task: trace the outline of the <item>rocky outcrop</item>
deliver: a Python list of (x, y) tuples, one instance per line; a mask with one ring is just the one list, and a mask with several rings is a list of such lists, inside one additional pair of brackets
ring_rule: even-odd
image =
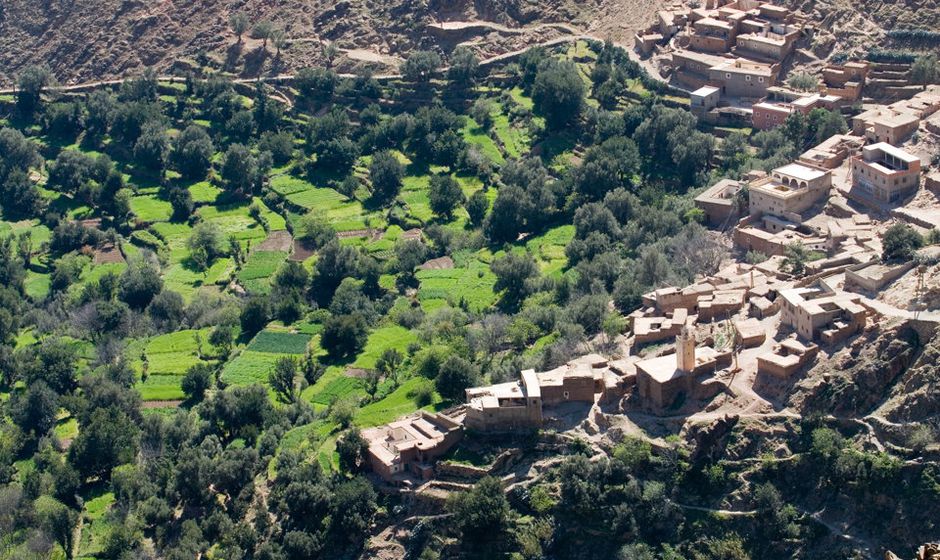
[(903, 323), (890, 328), (872, 330), (853, 340), (848, 347), (832, 356), (829, 360), (821, 360), (797, 387), (790, 399), (790, 405), (806, 413), (832, 414), (839, 417), (864, 416), (882, 404), (901, 377), (916, 360), (919, 349), (919, 337), (909, 325)]

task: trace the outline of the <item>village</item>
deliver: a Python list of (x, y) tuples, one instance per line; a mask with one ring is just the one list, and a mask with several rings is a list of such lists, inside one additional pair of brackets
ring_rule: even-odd
[[(728, 414), (781, 412), (781, 397), (814, 363), (848, 346), (853, 338), (880, 322), (902, 319), (932, 323), (940, 321), (936, 294), (937, 250), (929, 246), (907, 260), (885, 260), (882, 237), (891, 224), (904, 223), (923, 236), (940, 227), (940, 172), (923, 172), (940, 139), (940, 87), (911, 85), (903, 67), (859, 61), (823, 66), (818, 91), (798, 91), (784, 85), (783, 68), (790, 68), (799, 39), (813, 30), (807, 16), (755, 0), (709, 0), (701, 7), (678, 6), (659, 12), (657, 23), (636, 36), (636, 53), (659, 67), (661, 75), (689, 93), (691, 110), (702, 122), (767, 130), (784, 124), (789, 114), (823, 108), (851, 115), (849, 133), (834, 135), (772, 172), (752, 171), (740, 179), (721, 179), (694, 199), (709, 228), (733, 245), (733, 257), (716, 273), (687, 286), (663, 286), (643, 297), (643, 307), (626, 317), (629, 329), (610, 356), (589, 353), (551, 371), (522, 370), (517, 381), (467, 389), (465, 405), (439, 412), (424, 412), (362, 432), (368, 444), (368, 459), (377, 481), (393, 488), (430, 492), (435, 478), (493, 472), (439, 459), (453, 453), (467, 432), (483, 437), (579, 427), (586, 435), (617, 422), (638, 425), (649, 419), (719, 418)], [(812, 256), (795, 271), (788, 253), (795, 245)]]

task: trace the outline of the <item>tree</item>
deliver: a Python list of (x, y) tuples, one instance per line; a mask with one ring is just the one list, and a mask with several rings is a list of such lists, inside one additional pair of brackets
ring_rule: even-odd
[(810, 111), (808, 126), (809, 132), (814, 134), (814, 142), (818, 144), (838, 134), (845, 134), (848, 130), (848, 126), (844, 118), (840, 112), (817, 108)]
[(175, 139), (172, 159), (177, 170), (187, 179), (198, 180), (204, 179), (211, 165), (211, 159), (215, 151), (215, 146), (204, 128), (197, 125), (190, 125)]
[(43, 340), (37, 348), (33, 349), (31, 355), (24, 360), (23, 369), (24, 377), (28, 384), (43, 380), (54, 392), (60, 395), (64, 395), (73, 391), (77, 386), (77, 365), (78, 357), (74, 346), (59, 337), (48, 337)]
[(211, 388), (214, 370), (209, 364), (203, 363), (199, 363), (188, 368), (181, 382), (181, 387), (183, 392), (190, 401), (199, 402), (203, 400), (207, 391)]
[(339, 79), (335, 72), (327, 69), (319, 68), (304, 68), (299, 70), (295, 78), (295, 85), (301, 98), (325, 103), (331, 100), (339, 81)]
[(245, 13), (239, 12), (231, 15), (229, 21), (232, 30), (236, 33), (238, 44), (241, 44), (243, 39), (243, 34), (247, 31), (249, 23), (248, 17)]
[(882, 238), (883, 252), (882, 257), (885, 262), (898, 262), (909, 261), (914, 257), (916, 250), (920, 248), (923, 244), (923, 239), (921, 235), (908, 225), (898, 222), (888, 228)]
[(928, 84), (936, 82), (940, 76), (940, 66), (936, 55), (931, 53), (917, 57), (911, 67), (911, 81), (918, 84), (922, 85), (925, 90)]
[(585, 85), (581, 78), (577, 67), (571, 62), (559, 62), (547, 62), (540, 68), (533, 84), (532, 95), (536, 112), (545, 117), (548, 125), (553, 129), (561, 128), (579, 116), (583, 105), (585, 93)]
[(529, 253), (520, 253), (511, 251), (499, 258), (492, 260), (491, 269), (496, 276), (495, 291), (503, 293), (504, 302), (511, 307), (519, 304), (529, 292), (528, 281), (538, 275), (538, 265)]
[(269, 377), (269, 383), (271, 387), (278, 399), (285, 403), (291, 403), (295, 402), (297, 389), (296, 380), (298, 369), (296, 360), (293, 357), (287, 356), (278, 359), (275, 363), (274, 368)]
[(494, 477), (488, 476), (481, 479), (470, 491), (453, 494), (447, 504), (447, 509), (454, 515), (454, 522), (466, 541), (472, 542), (476, 539), (492, 539), (506, 531), (510, 520), (510, 507), (505, 495), (501, 481)]
[(143, 126), (140, 134), (134, 146), (134, 159), (151, 171), (162, 173), (165, 167), (170, 148), (169, 138), (162, 123), (158, 121), (150, 121)]
[(294, 238), (298, 240), (305, 248), (312, 250), (318, 249), (336, 239), (336, 232), (320, 211), (311, 211), (301, 219), (294, 233)]
[(108, 132), (114, 120), (116, 111), (116, 104), (114, 96), (109, 92), (101, 89), (97, 89), (86, 98), (85, 107), (84, 125), (86, 133), (86, 138), (90, 138), (95, 142), (99, 142)]
[(450, 66), (448, 70), (448, 77), (457, 87), (465, 88), (474, 84), (479, 72), (479, 60), (474, 52), (470, 49), (464, 46), (458, 46), (452, 53), (450, 59)]
[(332, 357), (343, 358), (357, 354), (364, 346), (367, 339), (368, 331), (365, 319), (358, 314), (332, 316), (325, 321), (321, 339), (321, 345)]
[(489, 201), (484, 190), (478, 190), (471, 195), (465, 204), (465, 208), (468, 213), (470, 223), (475, 226), (479, 226), (483, 224), (489, 207)]
[(398, 374), (398, 370), (404, 359), (403, 355), (396, 349), (390, 348), (383, 351), (376, 363), (376, 369), (383, 375), (397, 380)]
[(115, 407), (94, 409), (87, 424), (80, 426), (79, 435), (73, 442), (69, 449), (69, 461), (85, 479), (95, 476), (108, 477), (113, 467), (133, 461), (137, 453), (138, 445), (139, 428), (124, 412)]
[(121, 275), (119, 280), (118, 295), (119, 299), (135, 310), (144, 310), (163, 288), (163, 282), (158, 269), (145, 259), (139, 258), (131, 261)]
[(396, 197), (401, 189), (404, 172), (403, 166), (395, 156), (395, 155), (388, 151), (382, 151), (375, 154), (369, 168), (369, 172), (373, 190), (373, 194), (379, 201), (388, 201)]
[(263, 152), (257, 156), (253, 155), (248, 147), (237, 143), (230, 146), (224, 153), (220, 175), (226, 188), (237, 196), (247, 198), (260, 188), (270, 168), (271, 160), (269, 153)]
[(792, 75), (787, 81), (787, 83), (792, 89), (803, 91), (814, 91), (818, 85), (818, 78), (805, 72)]
[(270, 319), (271, 312), (269, 303), (267, 298), (262, 296), (255, 296), (248, 299), (240, 315), (240, 323), (242, 332), (247, 336), (252, 336), (262, 330), (267, 324)]
[(268, 41), (272, 36), (275, 29), (273, 23), (268, 20), (261, 20), (255, 24), (252, 30), (252, 37), (263, 40), (262, 50), (266, 49)]
[(363, 471), (367, 464), (368, 443), (362, 436), (358, 428), (351, 428), (344, 433), (337, 441), (336, 446), (336, 450), (339, 457), (339, 465), (341, 471), (352, 474), (357, 474)]
[(168, 289), (160, 292), (150, 303), (147, 308), (147, 313), (158, 329), (166, 332), (170, 332), (176, 329), (180, 324), (184, 316), (185, 303), (182, 296), (178, 293)]
[(417, 50), (411, 53), (404, 63), (401, 68), (402, 74), (405, 80), (418, 83), (426, 83), (430, 81), (434, 73), (442, 65), (442, 59), (436, 52), (430, 51)]
[(30, 434), (32, 438), (37, 439), (47, 434), (55, 426), (59, 408), (58, 395), (44, 382), (40, 380), (30, 384), (24, 393), (16, 392), (10, 400), (10, 414), (13, 421), (25, 434)]
[(219, 350), (219, 355), (222, 360), (226, 360), (230, 355), (234, 338), (233, 328), (228, 325), (216, 325), (210, 333), (208, 340), (210, 344)]
[(326, 63), (326, 68), (331, 69), (337, 57), (340, 53), (340, 50), (336, 44), (332, 42), (323, 42), (321, 49), (321, 53)]
[(433, 175), (430, 181), (429, 199), (431, 209), (434, 213), (448, 221), (452, 218), (454, 210), (465, 201), (465, 197), (460, 186), (452, 176), (448, 175)]
[(67, 559), (73, 558), (74, 552), (74, 541), (75, 529), (79, 518), (79, 514), (51, 496), (40, 496), (34, 504), (37, 520), (45, 533), (61, 546)]
[(219, 226), (212, 222), (200, 222), (193, 230), (187, 242), (187, 246), (190, 251), (190, 258), (199, 270), (206, 270), (213, 264), (216, 259), (224, 255), (226, 251), (226, 240)]
[(440, 371), (435, 381), (436, 387), (441, 396), (447, 399), (459, 402), (465, 400), (465, 390), (476, 385), (481, 381), (477, 368), (470, 362), (458, 356), (451, 356), (440, 366)]
[(272, 43), (276, 50), (275, 57), (280, 59), (281, 51), (289, 45), (289, 40), (286, 34), (283, 30), (277, 29), (272, 32), (271, 37)]
[(780, 267), (795, 276), (804, 276), (806, 269), (806, 264), (809, 260), (809, 252), (802, 243), (796, 242), (788, 245), (785, 249), (784, 258)]
[(399, 239), (395, 245), (395, 251), (397, 266), (399, 271), (408, 275), (413, 274), (415, 269), (427, 260), (428, 250), (426, 245), (421, 240), (415, 239)]
[(17, 76), (17, 107), (24, 114), (30, 116), (38, 109), (43, 91), (52, 84), (53, 80), (52, 74), (48, 67), (32, 65), (27, 67)]

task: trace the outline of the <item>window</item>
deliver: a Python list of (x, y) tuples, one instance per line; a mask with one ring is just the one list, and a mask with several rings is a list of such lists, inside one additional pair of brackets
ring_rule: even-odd
[(750, 82), (751, 81), (751, 77), (750, 75), (746, 75), (745, 77), (746, 81)]
[(727, 73), (725, 74), (726, 78), (727, 79), (731, 79), (731, 73)]
[(762, 77), (758, 77), (758, 81), (759, 83), (763, 83), (764, 82), (764, 78)]
[(567, 399), (569, 398), (569, 393), (570, 392), (566, 391), (564, 393), (564, 398)]

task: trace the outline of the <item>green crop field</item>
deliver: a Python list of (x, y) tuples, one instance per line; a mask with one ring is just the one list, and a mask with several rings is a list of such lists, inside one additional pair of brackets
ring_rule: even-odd
[[(381, 400), (364, 406), (356, 415), (356, 424), (363, 427), (376, 426), (390, 422), (401, 416), (411, 413), (418, 409), (416, 401), (416, 392), (418, 388), (431, 383), (431, 381), (420, 377), (416, 377), (408, 380), (403, 383), (394, 391)], [(434, 392), (432, 403), (424, 408), (428, 410), (434, 410), (441, 402), (440, 396)]]
[(195, 204), (210, 204), (214, 203), (223, 191), (220, 188), (213, 185), (207, 181), (203, 181), (194, 184), (188, 187), (190, 193)]
[(247, 347), (247, 350), (257, 352), (283, 354), (303, 354), (306, 350), (307, 346), (311, 338), (308, 334), (281, 332), (264, 330), (257, 334)]
[(334, 378), (313, 395), (312, 402), (323, 405), (329, 405), (337, 400), (354, 394), (363, 392), (363, 380), (345, 376), (339, 376)]
[(147, 379), (137, 385), (137, 389), (140, 393), (143, 401), (159, 401), (180, 400), (184, 398), (184, 394), (181, 387), (182, 377), (178, 375), (148, 375)]
[(255, 251), (250, 254), (247, 261), (237, 275), (239, 281), (249, 292), (266, 293), (270, 292), (270, 280), (282, 263), (286, 261), (288, 253), (279, 251)]
[(420, 283), (418, 297), (424, 307), (427, 303), (433, 308), (439, 307), (441, 302), (452, 302), (456, 304), (462, 300), (466, 301), (471, 310), (478, 311), (486, 309), (495, 303), (497, 298), (493, 291), (496, 278), (487, 265), (481, 261), (473, 259), (466, 266), (447, 270), (420, 270), (416, 275)]
[(223, 368), (221, 378), (224, 383), (231, 385), (265, 384), (271, 371), (277, 359), (282, 356), (277, 354), (257, 352), (247, 350), (242, 352), (236, 357), (228, 362)]
[(143, 195), (131, 197), (131, 209), (140, 221), (148, 223), (164, 221), (168, 221), (172, 215), (172, 205), (167, 201), (161, 199), (154, 195)]

